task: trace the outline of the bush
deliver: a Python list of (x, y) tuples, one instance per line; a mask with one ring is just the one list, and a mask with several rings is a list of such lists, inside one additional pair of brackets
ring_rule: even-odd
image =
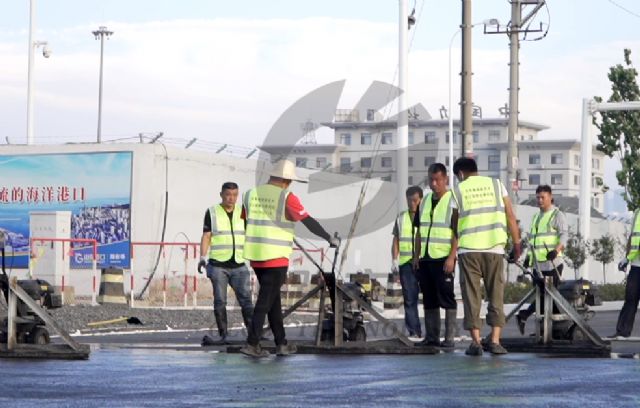
[(603, 302), (604, 301), (619, 301), (624, 300), (625, 294), (625, 283), (618, 283), (616, 284), (611, 284), (597, 285), (596, 287)]
[(517, 283), (510, 282), (505, 284), (504, 293), (504, 303), (507, 304), (512, 303), (514, 304), (519, 302), (529, 291), (532, 287), (530, 282), (525, 283), (515, 282)]

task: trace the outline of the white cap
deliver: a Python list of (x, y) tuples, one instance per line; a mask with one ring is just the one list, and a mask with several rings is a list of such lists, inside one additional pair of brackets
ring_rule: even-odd
[(271, 172), (270, 171), (270, 176), (277, 177), (283, 179), (296, 181), (306, 183), (307, 181), (297, 176), (295, 171), (295, 167), (294, 163), (289, 160), (281, 160), (275, 164)]

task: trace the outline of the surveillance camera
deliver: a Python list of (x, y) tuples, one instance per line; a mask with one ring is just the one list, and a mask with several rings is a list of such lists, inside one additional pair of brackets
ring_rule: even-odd
[(49, 58), (51, 56), (52, 52), (52, 51), (49, 47), (45, 46), (43, 49), (42, 53), (45, 58)]

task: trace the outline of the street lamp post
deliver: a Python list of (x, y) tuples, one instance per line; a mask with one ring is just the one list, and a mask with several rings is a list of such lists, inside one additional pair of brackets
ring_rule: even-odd
[(92, 31), (92, 33), (95, 37), (96, 40), (100, 39), (101, 43), (100, 60), (99, 83), (98, 111), (97, 139), (97, 143), (101, 143), (101, 127), (102, 105), (103, 83), (103, 67), (104, 45), (104, 40), (106, 36), (107, 38), (113, 34), (113, 31), (108, 31), (106, 26), (100, 26), (97, 31)]
[[(452, 53), (452, 48), (454, 40), (461, 31), (463, 27), (459, 27), (454, 33), (451, 38), (449, 48), (449, 82), (448, 80), (449, 88), (448, 114), (449, 136), (449, 164), (452, 169), (454, 159), (453, 140), (453, 127), (452, 104)], [(499, 20), (491, 18), (478, 23), (472, 24), (471, 28), (481, 24), (485, 26), (495, 26), (499, 25)], [(449, 170), (449, 179), (450, 187), (453, 188), (454, 182), (454, 176), (453, 171)]]
[(33, 40), (35, 29), (35, 0), (30, 0), (29, 34), (28, 53), (28, 73), (27, 96), (27, 134), (26, 141), (27, 145), (32, 145), (34, 141), (33, 130), (33, 121), (34, 123), (33, 112), (34, 99), (33, 95), (34, 91), (33, 81), (34, 75), (35, 51), (38, 47), (43, 47), (43, 56), (48, 59), (52, 53), (46, 41), (35, 41)]

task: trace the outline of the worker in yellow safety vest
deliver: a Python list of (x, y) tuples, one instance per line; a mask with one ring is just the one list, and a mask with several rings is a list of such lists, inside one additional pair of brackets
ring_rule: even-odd
[[(532, 267), (543, 275), (552, 277), (554, 286), (558, 287), (563, 269), (562, 255), (568, 239), (568, 228), (565, 216), (553, 203), (552, 188), (547, 185), (541, 185), (536, 188), (536, 200), (540, 210), (533, 217), (528, 238), (533, 250), (527, 254), (524, 264), (525, 268)], [(525, 323), (528, 317), (535, 312), (536, 304), (534, 300), (526, 310), (520, 310), (516, 316), (516, 320), (520, 333), (524, 335)], [(543, 282), (539, 282), (542, 299), (544, 299), (544, 291)], [(544, 302), (541, 302), (540, 309), (544, 313)]]
[(241, 217), (242, 207), (237, 202), (239, 190), (237, 184), (233, 182), (225, 182), (222, 186), (220, 194), (222, 201), (208, 209), (205, 213), (203, 231), (200, 248), (200, 261), (197, 269), (202, 274), (202, 267), (206, 268), (206, 273), (212, 284), (214, 300), (214, 314), (220, 338), (217, 342), (206, 334), (202, 341), (203, 345), (227, 343), (228, 330), (227, 305), (227, 287), (231, 286), (240, 305), (245, 327), (250, 327), (253, 310), (250, 293), (250, 273), (245, 263), (243, 255), (245, 239), (245, 223)]
[[(451, 349), (455, 346), (454, 337), (456, 332), (457, 304), (454, 292), (454, 277), (457, 252), (457, 240), (453, 233), (451, 226), (452, 209), (450, 204), (452, 194), (448, 187), (447, 168), (441, 163), (433, 163), (428, 170), (428, 180), (431, 191), (422, 202), (419, 218), (420, 227), (417, 243), (420, 256), (418, 277), (423, 297), (425, 329), (425, 339), (419, 344)], [(440, 315), (440, 308), (445, 309), (445, 331), (444, 342), (440, 341), (441, 320)]]
[[(500, 344), (501, 330), (505, 323), (505, 317), (503, 308), (504, 286), (504, 269), (503, 260), (508, 228), (513, 240), (515, 259), (519, 258), (521, 250), (520, 235), (512, 205), (505, 188), (500, 180), (478, 175), (477, 164), (473, 158), (461, 157), (454, 163), (453, 170), (460, 183), (453, 189), (452, 212), (452, 228), (458, 240), (458, 257), (461, 274), (460, 282), (464, 308), (464, 326), (470, 333), (472, 341), (465, 353), (472, 356), (482, 355), (483, 349), (493, 354), (506, 354), (507, 350)], [(487, 324), (492, 327), (489, 341), (482, 345), (480, 334), (482, 323), (480, 316), (480, 308), (482, 301), (482, 279), (488, 300), (486, 319)]]
[(622, 337), (626, 338), (630, 336), (633, 329), (634, 322), (640, 298), (640, 210), (636, 209), (633, 215), (632, 226), (632, 230), (628, 239), (626, 247), (626, 256), (624, 260), (619, 263), (618, 268), (622, 271), (626, 271), (628, 264), (631, 263), (631, 268), (627, 277), (625, 293), (625, 300), (622, 308), (620, 312), (615, 333), (612, 337)]
[(267, 184), (258, 186), (243, 195), (243, 215), (246, 221), (244, 257), (249, 260), (256, 274), (260, 287), (253, 314), (252, 323), (248, 332), (247, 343), (240, 351), (244, 354), (253, 357), (265, 357), (270, 354), (260, 346), (260, 342), (264, 323), (267, 315), (276, 346), (276, 355), (285, 356), (296, 352), (296, 346), (287, 342), (281, 307), (280, 287), (285, 283), (289, 264), (289, 258), (293, 250), (294, 226), (296, 221), (301, 221), (309, 231), (329, 242), (332, 247), (339, 246), (339, 239), (328, 234), (316, 220), (309, 215), (296, 196), (288, 190), (292, 181), (305, 182), (295, 173), (295, 166), (290, 160), (283, 160), (275, 164)]

